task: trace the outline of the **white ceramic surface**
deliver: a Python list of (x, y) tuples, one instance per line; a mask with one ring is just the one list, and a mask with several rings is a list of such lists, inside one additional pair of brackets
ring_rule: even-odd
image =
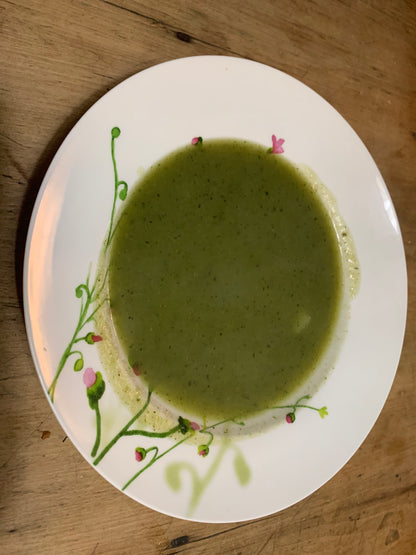
[[(137, 181), (138, 173), (172, 150), (189, 142), (194, 136), (243, 138), (270, 146), (272, 133), (285, 139), (285, 154), (294, 162), (310, 165), (333, 194), (354, 239), (361, 268), (361, 287), (353, 303), (348, 334), (335, 370), (310, 403), (318, 407), (326, 404), (329, 414), (323, 421), (315, 411), (298, 410), (295, 424), (278, 426), (264, 434), (224, 448), (214, 440), (208, 457), (198, 457), (195, 445), (185, 443), (155, 463), (126, 489), (127, 495), (148, 506), (173, 516), (208, 522), (231, 522), (250, 519), (276, 512), (306, 497), (338, 472), (364, 440), (379, 415), (391, 387), (400, 356), (406, 319), (407, 284), (404, 254), (398, 221), (384, 181), (365, 146), (344, 119), (322, 98), (300, 82), (275, 69), (243, 59), (211, 56), (179, 59), (145, 70), (121, 83), (102, 98), (78, 122), (60, 147), (45, 177), (34, 208), (27, 241), (24, 278), (25, 315), (30, 348), (46, 394), (78, 319), (80, 301), (73, 292), (85, 280), (90, 264), (92, 276), (108, 227), (114, 192), (114, 178), (110, 149), (111, 129), (116, 126), (122, 131), (115, 144), (118, 175), (131, 186)], [(88, 462), (96, 430), (95, 412), (89, 407), (81, 372), (73, 372), (74, 354), (68, 360), (58, 380), (52, 409), (69, 437)], [(134, 455), (135, 446), (160, 444), (152, 438), (122, 437), (95, 468), (119, 489), (140, 467)], [(108, 384), (100, 403), (102, 419), (101, 449), (131, 418)], [(95, 346), (83, 343), (84, 365), (103, 372)], [(177, 474), (176, 490), (166, 482), (166, 472), (175, 473), (175, 464), (187, 462)], [(234, 464), (243, 458), (247, 464), (245, 480), (235, 472)], [(170, 445), (170, 438), (159, 441), (163, 448)], [(203, 481), (211, 467), (213, 479)]]

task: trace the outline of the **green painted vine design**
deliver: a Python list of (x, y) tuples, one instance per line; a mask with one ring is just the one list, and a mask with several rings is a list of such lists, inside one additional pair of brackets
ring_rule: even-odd
[[(102, 340), (101, 336), (95, 334), (91, 331), (82, 337), (81, 334), (86, 326), (93, 324), (95, 315), (105, 301), (101, 301), (94, 309), (94, 305), (99, 298), (105, 284), (106, 279), (106, 275), (103, 277), (101, 286), (98, 285), (100, 280), (97, 273), (94, 282), (90, 286), (90, 278), (91, 268), (90, 266), (85, 282), (78, 285), (75, 289), (75, 297), (80, 300), (80, 307), (78, 319), (74, 332), (67, 346), (62, 355), (60, 360), (52, 382), (47, 391), (53, 403), (58, 380), (69, 358), (75, 355), (75, 360), (73, 364), (73, 370), (77, 372), (81, 371), (84, 367), (84, 357), (82, 351), (75, 347), (77, 343), (82, 342), (92, 345)], [(119, 198), (122, 202), (127, 198), (128, 187), (127, 182), (118, 180), (118, 174), (115, 156), (115, 139), (120, 136), (120, 128), (114, 127), (111, 131), (111, 153), (114, 175), (114, 193), (109, 230), (105, 242), (105, 249), (107, 250), (114, 235), (114, 220), (117, 202)]]
[[(106, 384), (101, 372), (95, 371), (90, 367), (85, 368), (85, 357), (82, 348), (103, 341), (103, 337), (93, 331), (96, 314), (108, 299), (102, 299), (102, 294), (108, 274), (101, 275), (98, 271), (92, 281), (90, 265), (85, 281), (75, 288), (75, 296), (80, 302), (78, 317), (74, 331), (58, 363), (54, 377), (48, 389), (49, 398), (53, 404), (58, 381), (63, 371), (71, 362), (73, 371), (80, 373), (83, 369), (83, 381), (89, 406), (95, 414), (95, 438), (90, 453), (93, 465), (97, 466), (119, 441), (126, 437), (135, 436), (154, 439), (155, 444), (148, 447), (137, 445), (132, 454), (138, 466), (131, 476), (121, 488), (124, 492), (137, 478), (161, 459), (192, 438), (198, 438), (197, 455), (203, 459), (209, 455), (215, 438), (220, 447), (202, 478), (191, 463), (183, 462), (173, 462), (166, 469), (166, 479), (172, 490), (179, 491), (181, 487), (181, 473), (186, 472), (191, 476), (192, 490), (188, 511), (188, 516), (194, 511), (207, 487), (217, 472), (226, 453), (232, 451), (234, 455), (234, 470), (238, 482), (243, 486), (249, 483), (251, 475), (250, 469), (239, 447), (228, 439), (220, 439), (214, 435), (215, 429), (227, 423), (242, 426), (246, 423), (233, 419), (229, 419), (208, 425), (200, 425), (180, 416), (175, 425), (163, 431), (153, 431), (146, 429), (136, 429), (136, 424), (149, 408), (152, 393), (149, 389), (146, 399), (140, 408), (105, 446), (101, 447), (101, 422), (100, 401), (105, 393)], [(104, 244), (104, 252), (109, 248), (116, 230), (115, 218), (118, 203), (126, 200), (128, 191), (128, 182), (119, 179), (115, 153), (115, 142), (121, 133), (119, 127), (113, 127), (111, 131), (111, 155), (114, 177), (114, 193), (109, 225)], [(305, 403), (310, 399), (310, 395), (304, 395), (293, 404), (270, 407), (268, 411), (287, 410), (286, 421), (289, 425), (295, 422), (297, 409), (302, 408), (317, 412), (322, 419), (328, 414), (327, 407), (318, 408)], [(284, 153), (283, 147), (284, 139), (279, 139), (272, 135), (272, 147), (267, 151), (273, 154)], [(202, 137), (196, 137), (190, 143), (199, 146), (203, 141)], [(169, 445), (165, 443), (166, 438), (170, 439)], [(163, 439), (163, 449), (160, 444)]]

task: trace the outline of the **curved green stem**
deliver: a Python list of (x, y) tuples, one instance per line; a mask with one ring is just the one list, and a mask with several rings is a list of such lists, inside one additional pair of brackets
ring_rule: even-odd
[[(128, 184), (124, 181), (119, 181), (118, 176), (117, 166), (115, 156), (115, 139), (119, 136), (120, 132), (118, 128), (115, 128), (112, 130), (111, 147), (111, 156), (113, 165), (114, 175), (114, 190), (112, 210), (111, 213), (109, 230), (105, 246), (105, 250), (107, 250), (111, 242), (114, 232), (113, 228), (116, 205), (118, 195), (121, 200), (123, 200), (127, 197)], [(118, 191), (121, 186), (122, 190), (119, 195)], [(114, 134), (114, 130), (118, 130), (118, 134)]]
[(200, 433), (206, 434), (210, 436), (210, 438), (208, 442), (205, 444), (209, 447), (213, 441), (214, 439), (214, 438), (213, 434), (205, 429), (201, 430), (200, 429)]
[[(68, 355), (68, 357), (74, 354), (78, 354), (82, 359), (83, 357), (82, 352), (78, 350), (73, 350), (75, 351), (71, 351)], [(76, 341), (75, 339), (73, 343), (77, 342)]]
[[(50, 385), (48, 389), (48, 393), (53, 404), (54, 400), (54, 396), (57, 383), (59, 377), (64, 367), (67, 360), (72, 353), (71, 350), (75, 342), (76, 337), (80, 330), (78, 325), (73, 336), (61, 357), (53, 380)], [(75, 351), (78, 353), (80, 351)]]
[(77, 286), (76, 290), (76, 294), (77, 298), (81, 298), (82, 296), (82, 291), (86, 292), (85, 293), (87, 302), (89, 302), (90, 301), (91, 293), (90, 293), (88, 284), (89, 278), (89, 273), (85, 284), (81, 284)]
[(95, 290), (98, 282), (99, 276), (99, 274), (97, 275), (93, 286), (91, 290), (91, 298), (92, 302), (99, 298), (105, 286), (108, 274), (109, 269), (107, 268), (102, 279), (102, 283), (100, 287), (96, 292)]
[(100, 308), (101, 308), (105, 301), (105, 298), (93, 311), (88, 318), (84, 322), (82, 327), (89, 323), (93, 320), (95, 315)]
[(142, 415), (149, 405), (152, 392), (149, 390), (146, 402), (143, 406), (116, 435), (107, 445), (101, 452), (99, 456), (92, 462), (95, 467), (104, 457), (112, 447), (116, 444), (119, 439), (125, 435), (129, 427)]
[(101, 438), (101, 416), (98, 403), (95, 409), (96, 415), (96, 439), (95, 443), (91, 452), (91, 456), (94, 457), (96, 454), (98, 450), (100, 444)]
[(162, 438), (168, 437), (173, 434), (179, 431), (180, 431), (180, 426), (178, 425), (165, 432), (151, 432), (144, 430), (131, 430), (125, 431), (123, 435), (126, 436), (139, 435), (147, 437)]
[(241, 423), (235, 422), (235, 419), (233, 418), (228, 418), (208, 426), (203, 427), (200, 431), (202, 433), (203, 433), (207, 430), (212, 429), (225, 423), (230, 422), (236, 423), (237, 425), (241, 425)]
[(114, 178), (115, 184), (114, 189), (113, 202), (110, 220), (110, 225), (106, 243), (105, 250), (107, 250), (112, 238), (112, 231), (115, 212), (116, 203), (117, 199), (117, 188), (118, 176), (114, 148), (115, 138), (112, 134), (111, 145), (111, 155), (113, 166), (114, 174)]
[[(86, 291), (87, 299), (85, 305), (81, 304), (80, 314), (79, 315), (78, 322), (73, 335), (60, 359), (54, 378), (48, 389), (52, 404), (54, 401), (54, 396), (57, 382), (62, 371), (68, 358), (73, 354), (78, 354), (83, 355), (78, 351), (72, 351), (72, 347), (77, 341), (77, 337), (80, 332), (86, 323), (84, 320), (89, 307), (90, 301), (90, 295), (89, 290), (87, 285), (82, 284), (76, 288)], [(87, 284), (89, 277), (88, 273)]]
[[(81, 305), (78, 320), (78, 322), (72, 337), (60, 359), (55, 375), (51, 384), (48, 389), (49, 394), (52, 402), (54, 402), (54, 396), (57, 382), (68, 358), (73, 354), (78, 354), (82, 359), (83, 357), (81, 351), (72, 351), (72, 347), (77, 343), (86, 339), (87, 336), (79, 337), (78, 336), (81, 331), (86, 325), (92, 321), (96, 313), (106, 301), (104, 300), (93, 310), (88, 317), (88, 313), (93, 297), (97, 282), (97, 277), (94, 283), (93, 288), (89, 291), (90, 268), (89, 270), (85, 284), (81, 284), (75, 290), (85, 292), (85, 295), (81, 295)], [(103, 284), (97, 293), (97, 297), (100, 294), (105, 284), (107, 272), (104, 277)], [(85, 304), (83, 300), (85, 296)]]
[(305, 395), (301, 397), (296, 401), (295, 405), (298, 406), (299, 406), (299, 403), (305, 399), (310, 399), (310, 395)]
[(297, 407), (295, 408), (305, 408), (313, 410), (319, 412), (320, 409), (318, 408), (307, 405), (300, 404), (295, 406)]
[(86, 341), (88, 334), (82, 337), (77, 338), (74, 340), (74, 344), (82, 341)]
[[(139, 471), (123, 486), (122, 491), (123, 491), (142, 473), (148, 468), (153, 465), (156, 461), (160, 459), (174, 449), (189, 439), (194, 434), (189, 434), (166, 450), (158, 456), (155, 455), (150, 462)], [(150, 449), (157, 449), (156, 447)]]
[[(53, 403), (57, 383), (61, 373), (69, 356), (77, 351), (72, 352), (73, 345), (85, 339), (85, 337), (78, 337), (78, 335), (85, 325), (92, 321), (97, 311), (102, 307), (103, 301), (88, 315), (91, 304), (95, 302), (99, 297), (105, 285), (108, 269), (103, 277), (101, 286), (98, 287), (100, 279), (100, 272), (96, 273), (94, 282), (90, 290), (90, 283), (91, 265), (90, 265), (85, 283), (78, 285), (75, 290), (75, 295), (80, 301), (80, 309), (77, 326), (72, 337), (60, 359), (55, 375), (48, 389), (51, 401)], [(117, 195), (122, 201), (127, 197), (128, 185), (125, 181), (119, 181), (115, 156), (115, 140), (120, 134), (119, 128), (115, 127), (111, 130), (111, 155), (114, 173), (114, 189), (113, 204), (111, 214), (109, 230), (105, 245), (106, 251), (114, 234), (113, 226), (117, 199)]]
[(142, 468), (128, 480), (124, 486), (123, 486), (121, 491), (124, 491), (141, 473), (148, 468), (154, 463), (156, 458), (158, 454), (158, 448), (155, 446), (147, 450), (147, 454), (151, 451), (155, 451), (151, 460)]
[[(319, 412), (323, 409), (300, 403), (305, 399), (310, 399), (310, 395), (305, 395), (301, 397), (294, 404), (290, 405), (281, 405), (272, 407), (271, 406), (269, 410), (280, 409), (289, 409), (293, 411), (294, 413), (299, 408), (305, 408)], [(326, 407), (322, 407), (325, 408), (326, 410)]]

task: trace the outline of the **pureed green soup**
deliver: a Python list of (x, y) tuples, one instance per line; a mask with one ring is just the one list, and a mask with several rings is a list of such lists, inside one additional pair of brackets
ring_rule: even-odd
[(299, 171), (285, 157), (268, 153), (265, 147), (239, 140), (212, 140), (180, 149), (157, 163), (130, 194), (118, 223), (109, 260), (109, 294), (114, 329), (131, 368), (155, 394), (181, 412), (212, 420), (251, 416), (275, 405), (286, 398), (311, 376), (331, 340), (339, 313), (343, 287), (342, 257), (334, 226), (322, 202)]

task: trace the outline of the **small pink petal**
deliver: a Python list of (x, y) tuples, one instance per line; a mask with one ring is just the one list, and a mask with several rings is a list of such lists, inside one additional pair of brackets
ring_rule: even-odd
[(99, 335), (94, 335), (94, 333), (91, 337), (91, 338), (94, 343), (102, 341), (102, 337)]
[(272, 135), (272, 153), (283, 153), (284, 151), (283, 146), (282, 146), (285, 141), (285, 140), (281, 138), (279, 139), (276, 138), (276, 135)]
[(143, 460), (143, 456), (141, 452), (135, 451), (135, 458), (137, 462), (141, 462)]
[(140, 370), (140, 366), (136, 365), (134, 366), (133, 367), (133, 371), (136, 376), (140, 376), (142, 373), (141, 368)]
[(89, 367), (90, 368), (86, 368), (86, 369), (83, 376), (83, 381), (86, 387), (88, 388), (92, 387), (95, 383), (97, 378), (95, 373), (93, 369)]
[(197, 431), (201, 428), (200, 427), (196, 422), (190, 422), (190, 428), (191, 426), (192, 430)]
[(199, 137), (194, 137), (191, 142), (192, 145), (194, 145), (198, 144), (199, 140)]
[(206, 451), (204, 450), (200, 450), (202, 451), (199, 451), (198, 455), (200, 456), (204, 456), (206, 453)]

